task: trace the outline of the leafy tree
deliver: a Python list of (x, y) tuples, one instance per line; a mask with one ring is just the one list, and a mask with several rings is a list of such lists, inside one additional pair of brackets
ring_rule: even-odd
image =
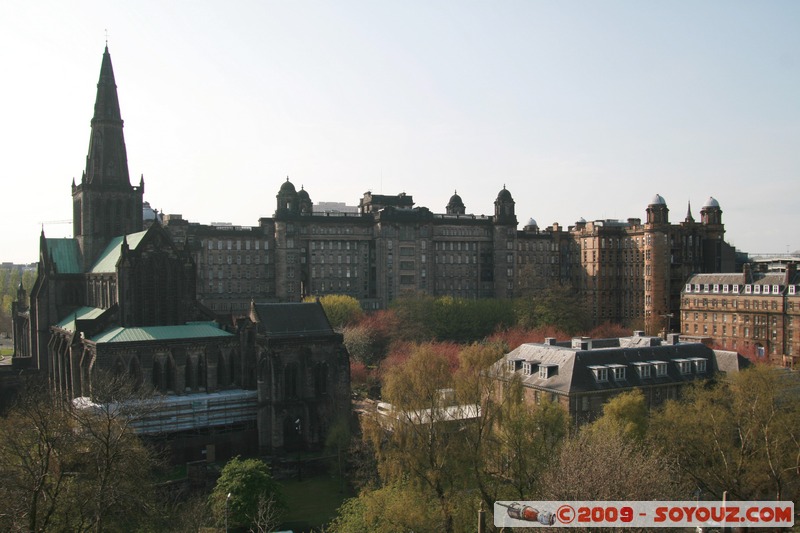
[(246, 528), (254, 525), (259, 517), (259, 505), (263, 509), (265, 502), (272, 501), (272, 505), (280, 509), (285, 508), (283, 497), (277, 482), (272, 478), (269, 467), (266, 463), (258, 459), (241, 459), (237, 456), (230, 460), (223, 469), (210, 497), (210, 502), (213, 514), (218, 524), (222, 525), (226, 523), (232, 528)]
[(422, 342), (429, 341), (435, 338), (435, 332), (433, 328), (432, 319), (434, 312), (435, 299), (431, 296), (421, 294), (412, 296), (407, 296), (396, 299), (390, 304), (391, 308), (398, 320), (396, 335), (399, 340)]
[[(428, 345), (416, 348), (405, 363), (396, 367), (387, 375), (383, 390), (384, 399), (393, 405), (391, 419), (377, 420), (365, 424), (364, 430), (376, 453), (378, 470), (384, 485), (406, 481), (411, 488), (424, 494), (425, 499), (434, 502), (439, 513), (440, 531), (453, 531), (454, 519), (450, 497), (459, 488), (458, 469), (457, 439), (451, 438), (454, 430), (451, 424), (443, 423), (449, 403), (443, 391), (452, 387), (452, 374), (449, 360)], [(387, 421), (391, 426), (387, 432)]]
[(584, 298), (575, 288), (568, 284), (560, 284), (552, 283), (534, 297), (534, 310), (537, 326), (550, 325), (555, 326), (571, 335), (586, 330), (591, 322), (591, 318)]
[(668, 402), (651, 420), (653, 442), (661, 444), (664, 453), (672, 456), (683, 474), (705, 493), (720, 499), (726, 490), (730, 499), (749, 500), (797, 500), (800, 496), (800, 478), (797, 474), (800, 468), (800, 405), (795, 399), (800, 386), (800, 377), (795, 373), (759, 364), (715, 384), (697, 385), (688, 390), (681, 400)]
[[(319, 301), (323, 308), (332, 327), (339, 330), (348, 325), (356, 323), (363, 315), (363, 311), (357, 299), (350, 296), (344, 295), (333, 294), (320, 297)], [(318, 298), (310, 297), (304, 301), (316, 301)]]
[(627, 438), (642, 440), (646, 436), (649, 420), (649, 413), (644, 395), (639, 388), (634, 390), (622, 393), (614, 397), (603, 406), (603, 416), (592, 424), (592, 429), (601, 430), (616, 428)]

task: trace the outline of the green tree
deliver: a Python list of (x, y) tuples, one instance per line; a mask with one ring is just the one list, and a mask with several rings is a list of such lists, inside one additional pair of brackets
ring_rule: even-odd
[(537, 326), (551, 325), (571, 334), (586, 330), (591, 322), (591, 318), (584, 298), (575, 288), (568, 284), (562, 284), (552, 283), (534, 297), (534, 310)]
[(603, 406), (603, 415), (591, 425), (593, 429), (605, 429), (609, 426), (619, 429), (625, 437), (640, 440), (644, 439), (647, 432), (649, 420), (649, 413), (644, 395), (640, 389), (634, 389), (630, 391), (624, 392), (614, 397)]
[[(363, 316), (363, 311), (357, 299), (346, 295), (333, 294), (320, 297), (319, 301), (323, 308), (331, 325), (334, 329), (339, 330), (348, 325), (356, 323)], [(308, 297), (304, 301), (311, 302), (318, 300), (314, 297)]]
[(220, 526), (227, 522), (230, 528), (247, 528), (255, 525), (259, 515), (259, 508), (269, 502), (281, 509), (286, 508), (278, 483), (272, 478), (269, 467), (266, 463), (258, 459), (241, 459), (237, 456), (230, 460), (223, 469), (210, 497), (210, 503), (214, 517)]
[(730, 499), (749, 500), (798, 500), (800, 496), (800, 477), (796, 474), (800, 469), (800, 406), (796, 398), (800, 385), (800, 377), (796, 373), (759, 365), (714, 384), (699, 384), (688, 390), (680, 400), (670, 402), (652, 417), (650, 434), (654, 442), (662, 446), (663, 453), (673, 457), (681, 471), (691, 483), (707, 494), (720, 499), (726, 490)]

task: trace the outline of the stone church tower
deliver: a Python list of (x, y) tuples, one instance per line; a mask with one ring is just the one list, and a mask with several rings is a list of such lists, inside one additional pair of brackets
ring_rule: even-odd
[(142, 178), (138, 187), (131, 186), (130, 182), (123, 128), (115, 80), (109, 52), (106, 46), (103, 56), (93, 116), (91, 123), (91, 133), (85, 170), (78, 185), (72, 183), (73, 211), (73, 234), (78, 244), (83, 269), (88, 269), (98, 257), (112, 237), (128, 234), (142, 230), (142, 199), (144, 191), (144, 183)]

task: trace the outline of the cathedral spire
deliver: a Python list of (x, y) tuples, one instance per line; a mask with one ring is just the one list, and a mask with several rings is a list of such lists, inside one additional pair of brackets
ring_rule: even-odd
[(126, 148), (124, 143), (123, 126), (114, 74), (107, 45), (103, 55), (94, 108), (94, 115), (91, 121), (91, 133), (89, 149), (86, 165), (86, 181), (90, 184), (111, 186), (109, 187), (130, 186), (128, 171)]
[(689, 200), (685, 222), (690, 223), (691, 221), (691, 223), (695, 222), (691, 212), (691, 203)]

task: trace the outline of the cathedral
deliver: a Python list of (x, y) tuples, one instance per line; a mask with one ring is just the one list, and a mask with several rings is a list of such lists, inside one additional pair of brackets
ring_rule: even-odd
[(157, 221), (143, 221), (144, 178), (131, 185), (116, 83), (107, 46), (102, 60), (85, 169), (79, 183), (72, 183), (73, 237), (54, 239), (41, 234), (37, 277), (29, 295), (20, 287), (14, 307), (14, 366), (46, 373), (54, 390), (66, 400), (91, 399), (98, 380), (110, 375), (128, 377), (135, 387), (146, 387), (166, 399), (140, 430), (145, 434), (163, 436), (185, 448), (174, 452), (183, 459), (199, 459), (199, 449), (217, 445), (222, 456), (249, 451), (282, 451), (320, 448), (328, 427), (338, 418), (349, 416), (349, 359), (340, 334), (333, 331), (319, 303), (261, 304), (255, 294), (246, 314), (235, 321), (219, 321), (216, 314), (197, 300), (196, 262), (184, 243), (176, 244), (172, 235)]

